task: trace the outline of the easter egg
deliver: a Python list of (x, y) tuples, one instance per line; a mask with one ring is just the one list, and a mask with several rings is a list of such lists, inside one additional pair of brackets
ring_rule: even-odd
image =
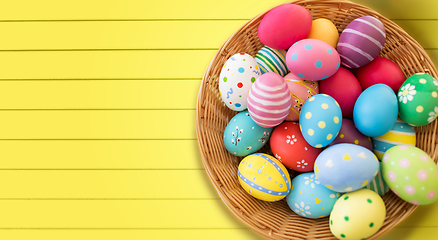
[(377, 56), (375, 59), (368, 64), (359, 68), (354, 69), (354, 73), (361, 85), (362, 89), (366, 89), (372, 85), (381, 83), (388, 85), (396, 94), (405, 80), (404, 74), (397, 64), (390, 60), (381, 56)]
[(309, 35), (306, 37), (320, 40), (325, 42), (329, 44), (335, 49), (339, 38), (339, 34), (337, 29), (335, 25), (330, 20), (323, 18), (319, 18), (314, 20), (313, 20), (311, 29)]
[(259, 125), (267, 128), (276, 126), (283, 122), (290, 112), (291, 100), (289, 89), (283, 77), (273, 72), (269, 72), (260, 76), (258, 80), (253, 84), (249, 92), (247, 101), (248, 105), (248, 108), (251, 118)]
[(376, 137), (384, 135), (392, 128), (396, 121), (398, 114), (398, 106), (397, 99), (391, 88), (383, 84), (376, 84), (364, 90), (358, 98), (354, 106), (353, 113), (353, 117), (354, 123), (359, 131), (363, 134), (370, 137)]
[(286, 168), (276, 159), (270, 155), (259, 153), (255, 153), (245, 157), (240, 163), (238, 167), (238, 179), (240, 184), (245, 191), (254, 197), (258, 199), (271, 202), (280, 200), (286, 197), (291, 188), (290, 176)]
[(246, 110), (235, 115), (230, 121), (226, 127), (224, 131), (223, 138), (224, 144), (227, 150), (232, 154), (238, 156), (245, 156), (255, 152), (262, 148), (269, 139), (271, 133), (273, 129), (261, 127), (252, 120), (248, 111)]
[(399, 118), (397, 118), (396, 122), (393, 126), (389, 132), (381, 136), (372, 138), (373, 144), (373, 151), (378, 158), (382, 160), (383, 156), (387, 150), (394, 146), (399, 145), (410, 145), (415, 146), (416, 142), (416, 137), (415, 128), (404, 122)]
[(284, 77), (288, 72), (285, 59), (286, 55), (286, 51), (282, 49), (279, 50), (271, 48), (267, 46), (263, 46), (257, 53), (256, 52), (255, 59), (259, 67), (262, 74), (266, 73), (267, 72), (274, 72)]
[(423, 151), (415, 146), (403, 145), (398, 145), (387, 150), (382, 161), (382, 173), (385, 181), (391, 190), (402, 199), (416, 205), (425, 205), (430, 204), (438, 200), (438, 167), (430, 157)]
[(320, 218), (328, 216), (333, 208), (336, 201), (340, 196), (340, 193), (335, 192), (331, 190), (320, 184), (320, 183), (313, 172), (303, 173), (295, 177), (292, 181), (292, 189), (286, 198), (287, 203), (291, 210), (300, 216), (308, 218)]
[(239, 53), (234, 55), (226, 61), (221, 71), (219, 79), (219, 90), (223, 101), (226, 105), (229, 108), (236, 111), (241, 111), (247, 108), (247, 102), (248, 92), (255, 81), (261, 75), (257, 64), (255, 59), (251, 56), (245, 53)]
[(340, 65), (340, 59), (337, 51), (332, 46), (327, 43), (317, 39), (303, 39), (293, 44), (287, 52), (286, 61), (287, 66), (290, 72), (302, 79), (307, 80), (316, 81), (325, 79), (336, 73)]
[(312, 16), (304, 7), (294, 4), (284, 4), (271, 9), (263, 18), (258, 27), (258, 36), (261, 42), (265, 45), (275, 49), (287, 49), (296, 41), (306, 38), (310, 31), (312, 23)]
[(320, 153), (315, 162), (314, 170), (320, 182), (328, 188), (337, 192), (350, 192), (362, 188), (372, 181), (379, 171), (379, 162), (373, 152), (361, 146), (347, 143), (341, 143), (328, 147)]
[(400, 117), (407, 123), (414, 126), (423, 126), (429, 124), (437, 118), (438, 114), (438, 84), (437, 80), (428, 74), (422, 73), (417, 73), (408, 78), (401, 87), (398, 92), (398, 96), (400, 112)]
[(290, 92), (291, 98), (291, 107), (288, 115), (285, 121), (298, 121), (301, 110), (304, 103), (306, 101), (311, 97), (319, 93), (319, 84), (315, 81), (311, 81), (301, 80), (297, 77), (291, 73), (290, 73), (285, 76), (285, 80)]
[(379, 196), (383, 196), (385, 194), (390, 191), (390, 189), (383, 178), (382, 172), (381, 169), (381, 163), (379, 163), (380, 167), (380, 169), (378, 173), (373, 180), (374, 181), (369, 182), (365, 187), (366, 188), (377, 193)]
[(306, 141), (312, 146), (317, 148), (321, 148), (331, 143), (336, 137), (340, 130), (342, 123), (342, 112), (337, 102), (331, 97), (325, 94), (317, 94), (306, 101), (303, 106), (302, 110), (302, 114), (300, 114), (299, 120), (301, 131)]
[(357, 191), (344, 194), (342, 197), (337, 200), (331, 213), (329, 223), (332, 234), (339, 239), (352, 239), (350, 240), (364, 239), (369, 237), (376, 233), (382, 226), (386, 216), (386, 207), (381, 197), (373, 191), (366, 189), (362, 189)]
[(340, 67), (336, 73), (330, 77), (322, 81), (319, 81), (320, 87), (320, 93), (324, 93), (329, 95), (335, 99), (339, 104), (344, 118), (353, 118), (353, 112), (354, 104), (359, 96), (362, 92), (362, 88), (359, 82), (353, 74), (348, 70), (342, 67)]
[(354, 124), (352, 120), (344, 118), (343, 117), (342, 124), (342, 125), (338, 135), (329, 146), (330, 146), (341, 143), (349, 143), (359, 145), (368, 149), (372, 151), (373, 149), (373, 144), (370, 138), (364, 135), (358, 131)]
[(273, 155), (279, 160), (287, 167), (296, 171), (303, 172), (313, 171), (314, 161), (315, 163), (316, 158), (321, 151), (321, 149), (311, 147), (303, 137), (299, 128), (299, 124), (295, 122), (284, 122), (276, 127), (272, 133), (270, 141), (270, 145)]
[(342, 32), (339, 38), (337, 46), (337, 50), (342, 60), (342, 65), (348, 68), (356, 68), (361, 67), (369, 63), (379, 55), (384, 45), (386, 37), (386, 34), (384, 26), (382, 22), (376, 18), (371, 16), (364, 16), (355, 19), (350, 23), (347, 26)]

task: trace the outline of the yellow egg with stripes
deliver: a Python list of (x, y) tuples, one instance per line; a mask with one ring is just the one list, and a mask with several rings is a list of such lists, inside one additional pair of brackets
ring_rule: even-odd
[(279, 160), (267, 154), (255, 153), (245, 157), (238, 166), (238, 175), (239, 183), (246, 192), (258, 199), (271, 202), (283, 199), (291, 191), (291, 185), (290, 176), (287, 170)]
[(416, 142), (416, 135), (414, 127), (406, 123), (399, 118), (398, 117), (396, 122), (390, 131), (384, 135), (377, 137), (372, 138), (373, 144), (373, 151), (378, 158), (382, 160), (383, 156), (387, 150), (394, 146), (399, 145), (410, 145), (415, 146)]

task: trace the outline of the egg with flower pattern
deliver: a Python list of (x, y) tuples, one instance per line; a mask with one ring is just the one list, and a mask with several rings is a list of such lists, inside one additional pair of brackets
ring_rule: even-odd
[(309, 172), (307, 173), (303, 173), (295, 177), (292, 181), (292, 189), (286, 198), (287, 203), (291, 210), (300, 216), (308, 218), (320, 218), (325, 217), (329, 215), (336, 201), (341, 195), (340, 193), (332, 191), (321, 184), (318, 180), (313, 172)]
[(274, 157), (267, 154), (259, 153), (255, 153), (245, 157), (240, 163), (238, 167), (238, 180), (243, 189), (252, 196), (258, 199), (271, 202), (280, 200), (286, 197), (291, 188), (290, 176), (286, 168)]
[(405, 122), (413, 126), (423, 126), (429, 124), (437, 118), (438, 114), (438, 84), (437, 80), (428, 74), (422, 73), (416, 73), (407, 79), (403, 84), (398, 92), (397, 98), (398, 97), (400, 116)]

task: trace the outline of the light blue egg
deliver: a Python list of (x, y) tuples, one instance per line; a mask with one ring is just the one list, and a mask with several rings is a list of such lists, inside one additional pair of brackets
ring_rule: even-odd
[(238, 156), (246, 156), (253, 153), (257, 151), (264, 146), (267, 142), (272, 132), (273, 128), (265, 128), (260, 126), (253, 121), (250, 116), (249, 112), (246, 110), (235, 115), (230, 121), (226, 127), (224, 131), (223, 139), (226, 149), (232, 154)]
[(368, 88), (360, 94), (354, 106), (353, 117), (354, 122), (358, 130), (363, 134), (370, 137), (378, 137), (387, 133), (395, 124), (398, 114), (398, 104), (396, 95), (390, 87), (384, 84), (376, 84)]
[(332, 142), (335, 139), (341, 128), (342, 122), (342, 113), (339, 105), (334, 98), (326, 94), (316, 94), (304, 103), (299, 118), (300, 128), (304, 138), (310, 145), (316, 148), (321, 148), (326, 146)]
[(299, 175), (292, 180), (292, 189), (286, 198), (288, 204), (292, 211), (301, 216), (308, 218), (320, 218), (328, 216), (333, 208), (336, 201), (341, 195), (340, 193), (331, 190), (322, 185), (318, 179), (313, 172), (307, 172)]
[(334, 191), (339, 192), (351, 192), (364, 187), (372, 181), (379, 171), (379, 162), (376, 156), (368, 149), (359, 145), (347, 143), (343, 143), (334, 145), (322, 151), (318, 156), (315, 162), (314, 170), (321, 184)]

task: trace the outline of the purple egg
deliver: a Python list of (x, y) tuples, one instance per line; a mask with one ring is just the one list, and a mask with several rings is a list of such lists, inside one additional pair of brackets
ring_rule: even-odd
[(368, 137), (359, 132), (357, 128), (355, 126), (353, 121), (349, 119), (343, 118), (341, 128), (339, 133), (333, 142), (328, 145), (330, 146), (341, 143), (349, 143), (359, 145), (368, 149), (373, 152), (373, 145), (371, 140), (372, 139)]
[(341, 34), (337, 46), (337, 50), (341, 59), (342, 65), (349, 68), (357, 68), (366, 65), (379, 55), (384, 45), (386, 37), (386, 34), (384, 26), (382, 22), (376, 18), (371, 16), (365, 16), (353, 20), (344, 30)]

